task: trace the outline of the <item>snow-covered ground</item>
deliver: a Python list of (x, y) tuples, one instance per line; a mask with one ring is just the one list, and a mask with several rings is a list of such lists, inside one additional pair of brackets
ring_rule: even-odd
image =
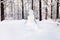
[(37, 21), (39, 20), (35, 21), (38, 23), (36, 23), (39, 29), (39, 31), (35, 31), (33, 28), (26, 26), (26, 20), (5, 20), (1, 22), (0, 23), (0, 40), (60, 40), (60, 23), (55, 22), (51, 20), (47, 20)]

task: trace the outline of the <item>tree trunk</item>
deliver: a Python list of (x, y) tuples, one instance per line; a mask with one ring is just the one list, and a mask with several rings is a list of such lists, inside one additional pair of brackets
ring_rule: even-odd
[(53, 5), (52, 4), (52, 0), (51, 1), (51, 20), (52, 18), (52, 11)]
[(41, 9), (41, 0), (39, 0), (39, 13), (40, 11), (39, 15), (39, 19), (41, 22), (42, 18)]
[[(1, 21), (4, 20), (4, 6), (3, 2), (1, 4)], [(2, 2), (3, 0), (1, 0)]]
[(24, 7), (23, 0), (21, 0), (22, 2), (22, 19), (24, 19)]
[(46, 13), (45, 18), (47, 21), (48, 14), (47, 13), (47, 9), (46, 7)]
[(56, 18), (59, 18), (59, 0), (56, 1), (58, 1), (57, 4), (57, 13)]
[(33, 0), (32, 1), (32, 11), (33, 9)]

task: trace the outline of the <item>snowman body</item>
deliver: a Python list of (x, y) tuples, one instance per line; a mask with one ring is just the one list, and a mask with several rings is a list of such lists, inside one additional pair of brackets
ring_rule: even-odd
[(28, 19), (26, 25), (36, 30), (37, 32), (38, 28), (37, 25), (34, 20), (35, 19), (33, 14), (33, 10), (30, 10), (29, 13)]
[(33, 11), (31, 10), (29, 11), (28, 22), (31, 23), (33, 22), (34, 24), (34, 18)]

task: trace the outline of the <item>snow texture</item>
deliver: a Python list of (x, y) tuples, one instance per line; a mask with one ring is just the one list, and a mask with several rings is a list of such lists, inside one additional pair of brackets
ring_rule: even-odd
[(30, 27), (26, 26), (26, 23), (24, 23), (28, 20), (5, 20), (1, 22), (0, 23), (0, 40), (60, 40), (60, 23), (55, 22), (49, 19), (50, 20), (41, 20), (43, 21), (36, 20), (37, 24), (37, 26), (40, 30), (41, 31), (37, 31), (32, 28), (29, 26)]

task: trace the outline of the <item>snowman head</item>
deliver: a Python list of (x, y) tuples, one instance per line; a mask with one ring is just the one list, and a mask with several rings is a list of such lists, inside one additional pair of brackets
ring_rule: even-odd
[(29, 15), (33, 15), (33, 10), (29, 10)]

